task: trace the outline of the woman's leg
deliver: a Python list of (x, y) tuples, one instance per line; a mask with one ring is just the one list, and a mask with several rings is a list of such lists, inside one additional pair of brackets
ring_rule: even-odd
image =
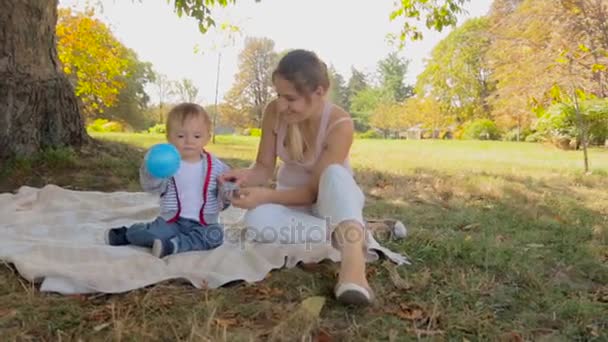
[(332, 236), (332, 242), (341, 252), (341, 263), (338, 284), (355, 284), (354, 288), (361, 287), (368, 289), (367, 295), (363, 298), (345, 298), (345, 302), (351, 302), (355, 304), (364, 304), (370, 301), (372, 295), (369, 291), (369, 287), (365, 271), (365, 263), (366, 237), (365, 224), (362, 214), (365, 199), (364, 195), (348, 170), (341, 165), (333, 164), (326, 168), (320, 179), (316, 210), (318, 214), (331, 222), (330, 227), (335, 227)]
[(247, 229), (247, 239), (262, 243), (299, 244), (321, 243), (326, 241), (327, 224), (324, 220), (303, 211), (276, 204), (265, 204), (248, 211), (245, 216), (245, 222)]

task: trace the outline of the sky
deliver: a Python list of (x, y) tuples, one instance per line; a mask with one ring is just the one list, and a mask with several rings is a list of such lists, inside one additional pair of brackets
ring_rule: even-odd
[[(191, 79), (199, 89), (199, 101), (204, 105), (214, 104), (215, 99), (218, 56), (221, 51), (218, 97), (220, 102), (232, 84), (238, 68), (238, 54), (243, 49), (245, 37), (266, 37), (275, 41), (275, 51), (299, 48), (312, 50), (329, 65), (333, 65), (346, 80), (350, 77), (351, 66), (368, 73), (374, 73), (378, 62), (397, 49), (386, 40), (387, 34), (398, 34), (403, 21), (390, 21), (389, 15), (395, 4), (390, 0), (263, 0), (259, 3), (252, 0), (238, 0), (236, 4), (223, 9), (219, 8), (212, 10), (217, 22), (229, 22), (241, 27), (241, 35), (231, 39), (213, 29), (205, 35), (201, 34), (194, 19), (177, 16), (172, 7), (173, 1), (159, 0), (95, 0), (99, 7), (97, 17), (109, 26), (113, 33), (123, 44), (136, 52), (140, 60), (152, 63), (155, 71), (166, 75), (171, 80)], [(409, 70), (406, 81), (409, 85), (415, 83), (417, 75), (424, 70), (424, 60), (429, 57), (433, 47), (447, 35), (452, 28), (448, 28), (440, 33), (424, 29), (424, 41), (410, 42), (398, 53), (402, 58), (410, 60)], [(460, 16), (460, 23), (466, 19), (486, 15), (493, 0), (471, 0), (465, 7), (467, 13)], [(60, 0), (60, 6), (81, 9), (90, 1), (84, 0)], [(153, 86), (148, 86), (147, 91), (155, 103), (157, 96)]]

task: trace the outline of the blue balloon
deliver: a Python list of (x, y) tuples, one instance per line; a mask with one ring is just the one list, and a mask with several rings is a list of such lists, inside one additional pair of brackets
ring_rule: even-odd
[(152, 146), (148, 152), (146, 158), (145, 163), (148, 170), (151, 175), (157, 178), (168, 178), (174, 175), (180, 167), (181, 159), (179, 152), (176, 147), (171, 144), (165, 143)]

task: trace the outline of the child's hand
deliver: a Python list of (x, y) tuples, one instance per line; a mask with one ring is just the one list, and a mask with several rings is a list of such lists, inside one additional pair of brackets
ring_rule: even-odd
[(239, 188), (240, 188), (236, 183), (232, 182), (226, 182), (222, 183), (222, 192), (223, 198), (229, 201), (232, 201), (232, 199), (239, 196)]
[(234, 183), (238, 186), (242, 186), (247, 181), (250, 176), (252, 169), (237, 169), (235, 170), (231, 170), (227, 172), (220, 175), (219, 180), (221, 184), (225, 184), (229, 182)]

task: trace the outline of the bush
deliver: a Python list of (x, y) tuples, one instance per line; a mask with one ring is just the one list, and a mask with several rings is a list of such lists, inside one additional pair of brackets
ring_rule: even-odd
[[(518, 130), (519, 129), (515, 128), (508, 132), (503, 136), (503, 140), (506, 141), (518, 141), (517, 138)], [(521, 130), (520, 134), (519, 135), (519, 141), (526, 141), (527, 137), (533, 133), (531, 130), (526, 128), (526, 129)]]
[(358, 133), (356, 134), (356, 138), (361, 139), (382, 139), (383, 137), (383, 135), (381, 133), (374, 129), (370, 129), (363, 133)]
[(547, 139), (546, 134), (543, 132), (535, 132), (531, 134), (527, 136), (526, 135), (525, 141), (528, 142), (534, 143), (541, 142), (545, 142)]
[(100, 132), (104, 133), (111, 132), (122, 132), (126, 129), (121, 123), (114, 121), (110, 121), (106, 119), (97, 119), (87, 126), (87, 131), (92, 132)]
[(251, 128), (249, 133), (250, 133), (249, 135), (253, 137), (261, 137), (262, 133), (262, 130), (259, 128)]
[[(571, 140), (577, 139), (579, 134), (578, 120), (575, 108), (571, 103), (558, 103), (551, 106), (540, 115), (539, 119), (536, 123), (536, 129), (544, 134), (553, 138), (558, 138), (565, 137)], [(588, 129), (588, 139), (590, 144), (595, 145), (602, 145), (608, 137), (608, 99), (591, 99), (589, 100), (582, 100), (579, 104), (581, 118), (584, 124)]]
[(164, 124), (156, 124), (148, 129), (148, 133), (162, 134), (166, 134), (166, 125)]
[(500, 132), (497, 127), (495, 123), (491, 120), (487, 119), (479, 119), (472, 122), (465, 127), (463, 134), (463, 139), (484, 140), (498, 140), (500, 137)]
[(242, 135), (246, 136), (261, 137), (262, 131), (260, 128), (246, 128), (242, 131)]

